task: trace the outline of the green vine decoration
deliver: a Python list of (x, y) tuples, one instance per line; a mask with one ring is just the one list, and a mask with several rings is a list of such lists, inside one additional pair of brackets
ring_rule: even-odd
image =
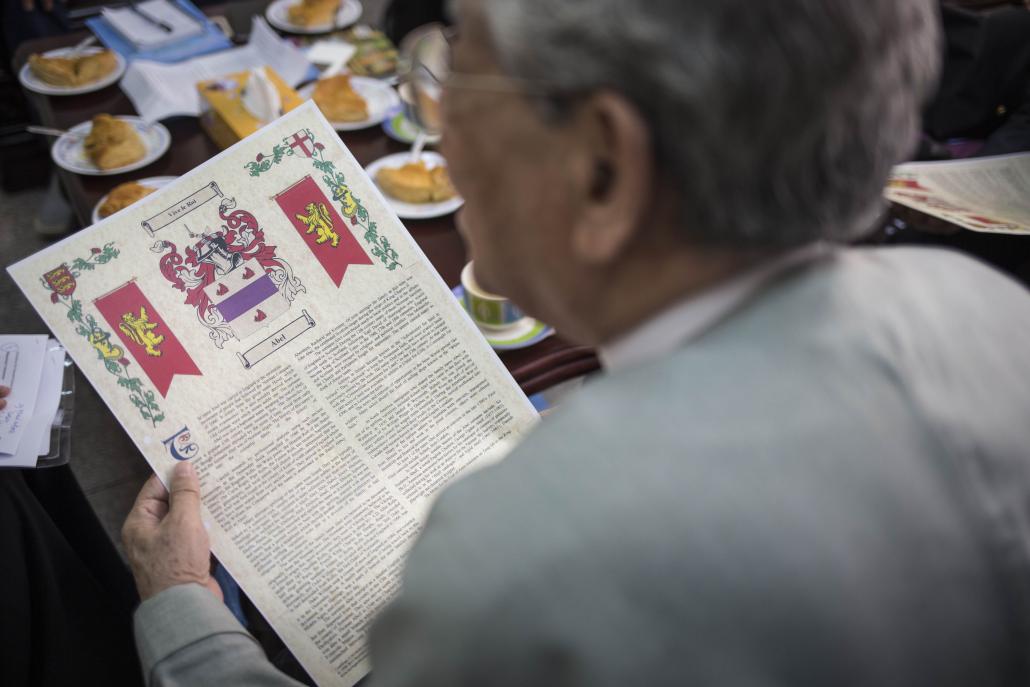
[[(388, 270), (392, 271), (401, 266), (398, 253), (387, 238), (379, 234), (377, 223), (373, 221), (364, 205), (351, 191), (346, 182), (344, 174), (336, 170), (334, 163), (324, 157), (325, 146), (316, 140), (310, 129), (305, 129), (301, 132), (310, 140), (312, 148), (311, 162), (314, 168), (322, 173), (322, 180), (332, 191), (333, 201), (339, 203), (343, 217), (363, 231), (363, 239), (370, 247), (372, 256), (378, 259)], [(283, 144), (275, 144), (270, 155), (259, 153), (254, 160), (244, 166), (252, 177), (258, 177), (286, 158), (296, 156), (295, 147), (290, 147), (288, 138), (283, 138)]]
[[(156, 427), (165, 417), (157, 403), (154, 391), (145, 388), (140, 379), (129, 374), (128, 367), (130, 363), (121, 347), (111, 342), (111, 333), (102, 328), (92, 315), (83, 311), (82, 302), (69, 294), (58, 293), (45, 278), (41, 277), (41, 282), (51, 293), (51, 301), (66, 308), (68, 318), (75, 326), (75, 331), (93, 347), (107, 372), (117, 377), (117, 384), (128, 391), (130, 401), (139, 411), (142, 417)], [(85, 271), (92, 271), (99, 265), (105, 264), (118, 257), (119, 252), (111, 242), (101, 248), (93, 248), (88, 259), (77, 258), (69, 265), (63, 265), (73, 278), (77, 278)]]
[(270, 170), (272, 166), (280, 163), (284, 157), (290, 156), (294, 156), (294, 149), (285, 145), (277, 144), (273, 146), (273, 150), (271, 155), (266, 155), (259, 153), (255, 161), (247, 163), (245, 167), (249, 172), (250, 176), (257, 177), (262, 173)]
[(84, 271), (93, 271), (97, 265), (101, 265), (106, 264), (119, 256), (119, 251), (113, 247), (113, 242), (109, 242), (102, 248), (92, 248), (90, 257), (84, 258), (76, 258), (68, 268), (74, 277), (78, 277)]

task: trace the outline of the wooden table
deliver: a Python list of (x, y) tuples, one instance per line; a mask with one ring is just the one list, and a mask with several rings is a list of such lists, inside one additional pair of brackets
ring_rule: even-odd
[[(196, 117), (175, 117), (162, 121), (172, 136), (172, 145), (166, 154), (146, 167), (126, 174), (110, 176), (82, 176), (58, 168), (58, 173), (81, 227), (89, 226), (94, 205), (115, 185), (130, 180), (162, 175), (177, 176), (185, 174), (221, 151), (202, 130)], [(575, 373), (581, 374), (597, 369), (596, 357), (582, 347), (574, 347), (557, 336), (552, 337), (523, 350), (500, 352), (501, 359), (528, 393), (535, 393)], [(47, 96), (25, 91), (43, 126), (66, 129), (88, 120), (98, 113), (121, 114), (136, 114), (132, 104), (118, 86), (114, 84), (97, 92), (74, 96)], [(455, 228), (454, 215), (441, 218), (403, 222), (407, 229), (449, 286), (454, 287), (460, 282), (460, 271), (467, 261), (465, 248)], [(361, 131), (340, 133), (341, 139), (363, 166), (385, 155), (406, 150), (406, 146), (389, 138), (379, 126)], [(75, 44), (88, 34), (82, 32), (29, 41), (19, 47), (13, 59), (14, 71), (19, 70), (31, 54)], [(214, 5), (204, 9), (209, 15), (226, 14), (237, 32), (249, 32), (249, 17), (263, 11), (266, 0), (255, 0), (226, 6)]]

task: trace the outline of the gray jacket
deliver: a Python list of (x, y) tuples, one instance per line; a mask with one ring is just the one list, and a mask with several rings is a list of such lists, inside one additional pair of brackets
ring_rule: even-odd
[[(486, 685), (972, 686), (1025, 685), (1030, 677), (1030, 300), (1023, 288), (970, 259), (940, 250), (852, 248), (785, 276), (700, 338), (658, 362), (598, 380), (553, 414), (503, 463), (460, 480), (441, 496), (408, 560), (402, 594), (378, 620), (371, 635), (375, 687)], [(145, 602), (136, 614), (136, 634), (148, 682), (162, 685), (293, 685), (270, 666), (255, 643), (205, 590), (184, 585)]]

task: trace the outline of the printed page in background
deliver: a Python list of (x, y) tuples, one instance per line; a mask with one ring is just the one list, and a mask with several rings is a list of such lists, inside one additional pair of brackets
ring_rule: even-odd
[(896, 167), (885, 191), (885, 196), (888, 200), (977, 232), (1016, 234), (1030, 234), (1030, 196), (1026, 191), (1030, 186), (1030, 152), (1020, 154), (964, 160), (906, 164)]
[(535, 411), (359, 165), (312, 102), (306, 104), (122, 212), (8, 268), (14, 278), (163, 480), (178, 460), (192, 460), (199, 473), (213, 550), (319, 685), (351, 685), (367, 672), (366, 630), (373, 616), (397, 591), (404, 557), (435, 494), (460, 472), (485, 464), (500, 446), (513, 444), (536, 423)]
[(200, 97), (196, 89), (196, 83), (263, 66), (270, 66), (288, 85), (295, 86), (305, 78), (312, 65), (301, 51), (277, 35), (261, 17), (254, 17), (250, 39), (246, 46), (194, 58), (184, 62), (171, 65), (144, 60), (135, 60), (128, 69), (119, 84), (139, 115), (147, 121), (158, 121), (174, 115), (199, 116), (201, 109)]

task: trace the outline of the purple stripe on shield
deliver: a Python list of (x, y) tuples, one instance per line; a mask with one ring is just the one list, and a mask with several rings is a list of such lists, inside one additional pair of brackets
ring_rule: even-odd
[(254, 282), (248, 285), (219, 303), (216, 306), (226, 321), (230, 322), (255, 307), (268, 298), (277, 293), (277, 289), (270, 276), (266, 274)]

